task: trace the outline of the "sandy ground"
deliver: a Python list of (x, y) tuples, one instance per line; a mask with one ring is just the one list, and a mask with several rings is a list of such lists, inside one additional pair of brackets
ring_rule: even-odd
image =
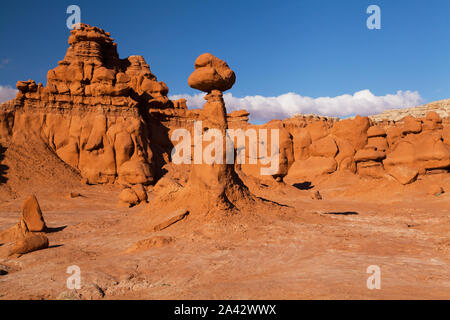
[[(190, 216), (162, 231), (150, 232), (148, 227), (156, 213), (150, 211), (150, 204), (143, 204), (130, 209), (117, 206), (119, 189), (113, 186), (79, 186), (73, 190), (81, 193), (83, 197), (68, 199), (66, 190), (59, 192), (43, 190), (36, 193), (47, 223), (54, 231), (48, 235), (51, 248), (24, 255), (18, 258), (5, 256), (8, 245), (0, 246), (0, 268), (9, 273), (0, 277), (0, 299), (279, 299), (450, 299), (450, 192), (438, 197), (427, 195), (423, 188), (434, 181), (450, 187), (449, 174), (424, 177), (413, 185), (404, 187), (392, 182), (355, 181), (336, 178), (295, 187), (288, 186), (275, 190), (252, 190), (258, 195), (285, 205), (278, 210), (254, 212), (251, 217), (245, 212), (227, 218), (227, 223), (211, 220), (203, 221)], [(23, 197), (0, 202), (0, 231), (17, 223)], [(138, 252), (126, 252), (135, 242), (154, 236), (170, 237), (175, 241)], [(368, 290), (366, 283), (369, 275), (365, 272), (371, 264), (381, 267), (381, 290)], [(67, 290), (67, 267), (77, 265), (81, 270), (81, 290)], [(311, 199), (310, 193), (319, 189), (324, 199), (320, 201)]]

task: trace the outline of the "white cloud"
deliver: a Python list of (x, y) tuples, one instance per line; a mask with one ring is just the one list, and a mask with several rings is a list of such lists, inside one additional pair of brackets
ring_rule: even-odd
[[(417, 91), (399, 91), (395, 94), (388, 94), (384, 96), (376, 96), (369, 90), (363, 90), (352, 94), (347, 94), (335, 97), (325, 97), (313, 98), (304, 96), (294, 93), (288, 93), (275, 97), (249, 96), (242, 98), (233, 97), (231, 93), (224, 94), (224, 98), (228, 112), (236, 110), (244, 109), (250, 112), (252, 120), (268, 121), (274, 119), (282, 119), (290, 117), (297, 113), (308, 114), (315, 114), (327, 116), (334, 116), (342, 118), (358, 114), (364, 116), (377, 114), (388, 109), (394, 109), (418, 106), (422, 104), (423, 100)], [(204, 94), (189, 95), (183, 94), (169, 97), (173, 100), (185, 98), (189, 108), (200, 108), (205, 104)]]
[(16, 95), (18, 91), (19, 90), (14, 89), (9, 86), (1, 86), (0, 84), (0, 103), (13, 99)]

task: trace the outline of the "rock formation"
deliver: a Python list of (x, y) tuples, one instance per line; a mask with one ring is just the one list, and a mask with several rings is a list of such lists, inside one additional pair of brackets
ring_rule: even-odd
[(48, 248), (49, 244), (49, 240), (45, 235), (39, 234), (27, 234), (26, 236), (17, 240), (9, 250), (9, 255), (19, 254), (20, 255)]
[(47, 248), (49, 243), (49, 241), (45, 234), (48, 230), (36, 196), (32, 195), (25, 200), (23, 204), (19, 222), (14, 226), (4, 231), (0, 232), (0, 243), (13, 243), (9, 250), (9, 255), (18, 254), (25, 254), (34, 251)]
[(217, 90), (223, 92), (231, 89), (235, 82), (236, 78), (234, 73), (225, 62), (221, 60), (209, 53), (205, 53), (198, 57), (195, 62), (195, 70), (188, 79), (188, 83), (190, 87), (203, 91), (210, 94), (213, 90)]
[(149, 114), (153, 109), (174, 108), (173, 103), (167, 98), (168, 88), (163, 82), (158, 82), (145, 61), (141, 56), (134, 56), (124, 59), (119, 59), (116, 46), (110, 34), (98, 28), (82, 24), (80, 28), (72, 31), (68, 41), (70, 46), (64, 58), (55, 69), (49, 71), (47, 75), (47, 85), (37, 84), (32, 80), (17, 82), (18, 93), (16, 99), (1, 106), (0, 119), (1, 126), (0, 133), (2, 139), (11, 139), (20, 143), (31, 138), (42, 139), (63, 161), (79, 171), (87, 183), (91, 184), (119, 182), (124, 185), (145, 184), (151, 183), (154, 179), (155, 172), (153, 151), (150, 146), (151, 134), (147, 120)]
[(23, 221), (29, 231), (34, 232), (45, 232), (46, 228), (47, 228), (39, 204), (35, 195), (32, 195), (26, 199), (22, 206), (21, 221)]
[(189, 78), (189, 85), (194, 88), (207, 92), (205, 97), (206, 103), (201, 111), (197, 120), (202, 121), (203, 128), (219, 130), (221, 136), (222, 150), (221, 159), (217, 159), (212, 163), (205, 163), (205, 159), (201, 160), (201, 163), (192, 163), (189, 179), (185, 187), (181, 192), (177, 201), (182, 202), (185, 204), (194, 201), (198, 198), (198, 202), (207, 212), (215, 210), (225, 210), (239, 208), (239, 202), (244, 202), (246, 205), (255, 200), (236, 172), (233, 164), (227, 164), (226, 157), (226, 141), (228, 125), (226, 109), (222, 94), (222, 90), (227, 90), (232, 87), (235, 81), (234, 73), (225, 62), (207, 53), (198, 57), (195, 63), (195, 70)]
[(291, 181), (331, 174), (337, 171), (348, 171), (365, 177), (378, 179), (394, 177), (400, 184), (408, 184), (414, 182), (419, 175), (431, 173), (448, 173), (450, 169), (450, 145), (448, 135), (450, 131), (450, 126), (435, 112), (428, 112), (424, 118), (416, 118), (412, 116), (407, 116), (399, 121), (383, 123), (375, 123), (366, 117), (356, 117), (331, 123), (325, 118), (305, 123), (303, 117), (295, 127), (295, 118), (285, 120), (291, 129), (295, 159), (289, 172), (288, 177)]
[[(222, 94), (234, 85), (237, 77), (225, 62), (208, 53), (199, 56), (195, 63), (195, 69), (188, 79), (189, 86), (207, 93), (203, 109), (188, 110), (185, 100), (169, 101), (167, 84), (158, 81), (143, 57), (133, 56), (123, 59), (119, 58), (116, 45), (108, 32), (84, 24), (71, 32), (67, 53), (58, 66), (48, 72), (46, 87), (31, 80), (17, 82), (18, 93), (16, 99), (0, 105), (0, 141), (7, 146), (24, 146), (41, 143), (80, 174), (86, 184), (116, 183), (121, 185), (120, 203), (130, 206), (146, 201), (148, 185), (157, 183), (154, 189), (158, 194), (172, 199), (199, 193), (209, 197), (204, 202), (218, 208), (231, 208), (242, 202), (253, 202), (254, 198), (242, 182), (247, 177), (274, 182), (274, 178), (280, 182), (285, 178), (293, 182), (335, 174), (356, 174), (369, 179), (395, 179), (402, 184), (412, 183), (421, 175), (433, 173), (448, 173), (450, 166), (450, 124), (448, 118), (448, 100), (409, 110), (393, 111), (386, 117), (358, 117), (343, 120), (312, 115), (297, 115), (289, 119), (272, 121), (263, 125), (249, 125), (247, 112), (243, 110), (227, 114)], [(170, 138), (175, 129), (184, 128), (192, 132), (193, 121), (202, 121), (205, 129), (218, 129), (224, 138), (226, 129), (256, 129), (259, 140), (260, 129), (279, 129), (279, 170), (270, 176), (260, 176), (261, 164), (248, 164), (253, 156), (246, 152), (246, 164), (214, 164), (172, 165), (171, 154), (174, 144)], [(176, 179), (173, 172), (180, 173)]]
[(450, 120), (450, 99), (433, 102), (422, 106), (410, 108), (387, 110), (380, 114), (376, 115), (369, 116), (370, 119), (376, 123), (386, 121), (399, 121), (407, 116), (411, 116), (417, 118), (424, 118), (430, 112), (434, 112), (438, 114), (441, 118)]

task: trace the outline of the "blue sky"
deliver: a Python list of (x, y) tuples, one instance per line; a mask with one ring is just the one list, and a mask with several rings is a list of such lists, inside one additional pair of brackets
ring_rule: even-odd
[[(450, 18), (450, 0), (390, 0), (386, 1), (344, 0), (289, 0), (270, 1), (236, 0), (218, 1), (214, 0), (116, 1), (12, 1), (2, 1), (0, 15), (0, 86), (14, 86), (17, 80), (33, 79), (45, 83), (47, 70), (55, 67), (66, 51), (69, 31), (66, 27), (66, 8), (72, 4), (80, 5), (82, 22), (98, 26), (110, 32), (117, 42), (120, 56), (143, 55), (160, 81), (166, 81), (172, 95), (185, 94), (192, 96), (198, 93), (188, 87), (187, 78), (192, 71), (195, 58), (202, 53), (210, 52), (228, 62), (237, 75), (237, 83), (230, 92), (235, 99), (250, 96), (277, 97), (291, 92), (302, 97), (316, 98), (349, 95), (368, 89), (376, 98), (403, 91), (417, 91), (424, 103), (449, 97), (450, 89)], [(381, 9), (381, 30), (370, 30), (366, 27), (367, 7), (376, 3)], [(304, 110), (314, 109), (315, 103)]]

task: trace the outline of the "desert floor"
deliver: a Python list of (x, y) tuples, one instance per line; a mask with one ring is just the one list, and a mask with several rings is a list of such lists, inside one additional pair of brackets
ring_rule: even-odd
[[(148, 227), (159, 213), (151, 212), (149, 203), (129, 209), (117, 205), (119, 189), (113, 186), (98, 186), (76, 185), (70, 187), (84, 196), (70, 199), (66, 190), (41, 190), (36, 193), (47, 224), (51, 228), (49, 248), (18, 257), (6, 257), (7, 245), (0, 246), (0, 267), (9, 273), (0, 277), (0, 299), (284, 299), (448, 299), (450, 295), (450, 192), (437, 197), (426, 193), (426, 187), (436, 182), (450, 190), (450, 179), (447, 174), (424, 176), (413, 185), (402, 186), (392, 181), (377, 182), (356, 177), (348, 179), (338, 177), (292, 186), (293, 182), (276, 190), (252, 190), (257, 195), (283, 204), (282, 210), (262, 212), (242, 212), (219, 220), (211, 219), (203, 221), (190, 216), (162, 231), (150, 232)], [(20, 207), (24, 197), (0, 202), (0, 231), (13, 226), (19, 219)], [(371, 264), (381, 267), (381, 290), (369, 290), (366, 285), (369, 275), (366, 271)], [(67, 290), (68, 266), (79, 265), (81, 272), (81, 290)], [(142, 251), (126, 252), (135, 242), (155, 236), (173, 241), (156, 241), (154, 246)], [(311, 199), (311, 192), (319, 189), (324, 199), (320, 201)]]

